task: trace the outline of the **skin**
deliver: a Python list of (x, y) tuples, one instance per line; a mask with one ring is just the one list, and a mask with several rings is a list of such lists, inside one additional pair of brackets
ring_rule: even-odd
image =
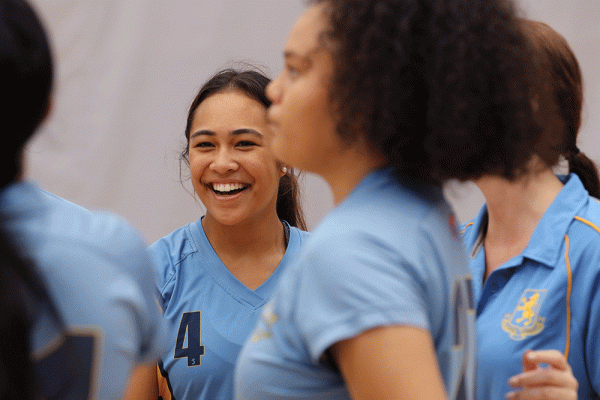
[(400, 399), (446, 399), (445, 389), (438, 366), (433, 343), (428, 331), (420, 328), (407, 326), (393, 326), (391, 327), (380, 327), (367, 331), (356, 337), (336, 343), (331, 349), (353, 399), (371, 399), (375, 400)]
[[(336, 119), (330, 99), (328, 88), (334, 71), (332, 54), (319, 42), (319, 35), (327, 26), (327, 20), (323, 12), (323, 5), (314, 5), (306, 10), (291, 30), (284, 49), (285, 69), (268, 87), (267, 94), (273, 103), (268, 114), (274, 132), (273, 149), (279, 159), (289, 165), (321, 175), (330, 184), (336, 204), (341, 202), (358, 183), (370, 172), (384, 165), (386, 160), (371, 146), (365, 135), (358, 132), (358, 139), (350, 144), (344, 143), (336, 132)], [(444, 386), (438, 367), (432, 340), (427, 330), (410, 326), (387, 326), (369, 330), (357, 336), (334, 344), (330, 350), (339, 368), (353, 399), (446, 399)]]
[(327, 21), (323, 16), (323, 5), (316, 5), (307, 9), (292, 28), (284, 48), (285, 68), (267, 88), (267, 95), (273, 103), (267, 113), (274, 134), (273, 150), (278, 159), (291, 166), (318, 174), (328, 182), (332, 190), (336, 204), (343, 200), (365, 175), (371, 171), (385, 164), (385, 160), (361, 134), (352, 144), (345, 144), (336, 132), (336, 119), (330, 99), (328, 89), (334, 70), (332, 54), (320, 43), (319, 36), (327, 26)]
[[(195, 111), (188, 145), (191, 182), (196, 193), (207, 210), (202, 222), (203, 228), (213, 248), (221, 260), (233, 275), (251, 290), (258, 288), (276, 269), (285, 253), (284, 230), (276, 211), (276, 204), (279, 178), (284, 175), (282, 164), (276, 161), (271, 148), (272, 134), (266, 118), (266, 110), (262, 104), (240, 91), (232, 90), (213, 94), (203, 101)], [(132, 395), (126, 399), (141, 399), (156, 400), (158, 393), (157, 368), (155, 363), (152, 368), (136, 371), (137, 384), (146, 387), (145, 391), (131, 391)], [(241, 191), (226, 193), (220, 185), (238, 185)]]
[[(488, 210), (488, 227), (484, 241), (486, 260), (485, 280), (495, 270), (507, 261), (523, 252), (543, 215), (561, 190), (563, 185), (550, 168), (540, 165), (540, 160), (535, 157), (531, 160), (530, 171), (527, 175), (514, 181), (495, 176), (485, 176), (475, 181), (485, 197)], [(507, 393), (506, 398), (511, 400), (576, 399), (578, 384), (564, 355), (558, 350), (525, 351), (522, 360), (524, 372), (511, 378), (508, 383), (517, 390)], [(541, 363), (548, 364), (548, 368), (538, 367)]]
[[(206, 208), (206, 214), (202, 221), (203, 227), (211, 244), (223, 262), (236, 278), (253, 290), (262, 284), (273, 272), (283, 257), (285, 250), (283, 227), (276, 213), (276, 204), (279, 179), (284, 173), (274, 157), (270, 147), (271, 133), (266, 120), (266, 111), (262, 104), (238, 91), (228, 91), (212, 95), (202, 102), (196, 110), (190, 132), (189, 153), (190, 175), (195, 192)], [(237, 185), (241, 191), (229, 193), (217, 190), (220, 185)]]
[[(524, 352), (522, 361), (523, 363), (524, 372), (511, 378), (508, 383), (517, 390), (509, 392), (505, 397), (510, 400), (536, 400), (540, 399), (557, 400), (577, 400), (578, 383), (572, 374), (571, 368), (564, 356), (559, 350), (541, 350), (539, 351), (528, 351)], [(547, 367), (541, 367), (540, 364), (547, 364)]]
[[(278, 180), (282, 173), (269, 148), (270, 135), (266, 119), (265, 110), (261, 103), (237, 91), (214, 94), (202, 102), (196, 110), (190, 131), (189, 152), (190, 174), (195, 192), (207, 209), (206, 220), (224, 225), (234, 225), (260, 219), (271, 214), (277, 199)], [(219, 184), (241, 184), (245, 188), (238, 194), (220, 193), (214, 190), (214, 186)]]
[(134, 369), (129, 380), (128, 386), (122, 399), (125, 400), (154, 399), (154, 400), (158, 398), (158, 390), (156, 372), (156, 364), (141, 364)]

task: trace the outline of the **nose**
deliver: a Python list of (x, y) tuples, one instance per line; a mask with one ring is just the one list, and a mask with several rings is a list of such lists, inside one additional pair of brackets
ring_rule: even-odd
[(215, 153), (215, 156), (210, 165), (210, 169), (215, 172), (222, 174), (233, 171), (237, 170), (239, 166), (238, 162), (234, 159), (233, 154), (228, 150), (230, 149), (222, 148)]
[(280, 102), (281, 98), (281, 74), (279, 74), (276, 78), (267, 85), (265, 92), (267, 97), (272, 103), (276, 104)]

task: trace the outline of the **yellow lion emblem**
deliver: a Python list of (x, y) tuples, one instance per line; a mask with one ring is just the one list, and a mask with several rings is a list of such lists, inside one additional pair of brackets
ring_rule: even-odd
[(542, 290), (526, 289), (521, 296), (515, 308), (512, 313), (506, 314), (502, 320), (502, 329), (510, 335), (511, 339), (516, 340), (523, 340), (528, 336), (532, 336), (541, 332), (544, 328), (545, 317), (539, 317), (539, 311), (542, 303), (546, 295), (547, 290)]

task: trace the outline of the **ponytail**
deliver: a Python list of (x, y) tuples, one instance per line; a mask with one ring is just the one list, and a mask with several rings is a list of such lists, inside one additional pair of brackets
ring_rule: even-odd
[(596, 166), (592, 160), (588, 158), (585, 154), (579, 151), (575, 151), (566, 158), (569, 164), (569, 172), (574, 173), (579, 177), (590, 196), (597, 198), (600, 198), (600, 183), (598, 171)]

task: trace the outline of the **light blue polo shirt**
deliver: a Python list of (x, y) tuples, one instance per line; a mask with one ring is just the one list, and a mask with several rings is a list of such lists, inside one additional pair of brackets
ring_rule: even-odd
[(463, 238), (469, 252), (477, 314), (478, 348), (477, 399), (504, 399), (505, 394), (513, 389), (508, 384), (508, 378), (522, 372), (522, 355), (525, 350), (555, 349), (568, 354), (568, 360), (579, 383), (578, 399), (595, 399), (600, 389), (600, 204), (598, 200), (589, 196), (576, 174), (560, 178), (565, 185), (543, 216), (522, 254), (509, 260), (492, 273), (484, 284), (485, 256), (482, 240), (487, 222), (487, 207), (483, 207), (476, 219), (463, 227)]

